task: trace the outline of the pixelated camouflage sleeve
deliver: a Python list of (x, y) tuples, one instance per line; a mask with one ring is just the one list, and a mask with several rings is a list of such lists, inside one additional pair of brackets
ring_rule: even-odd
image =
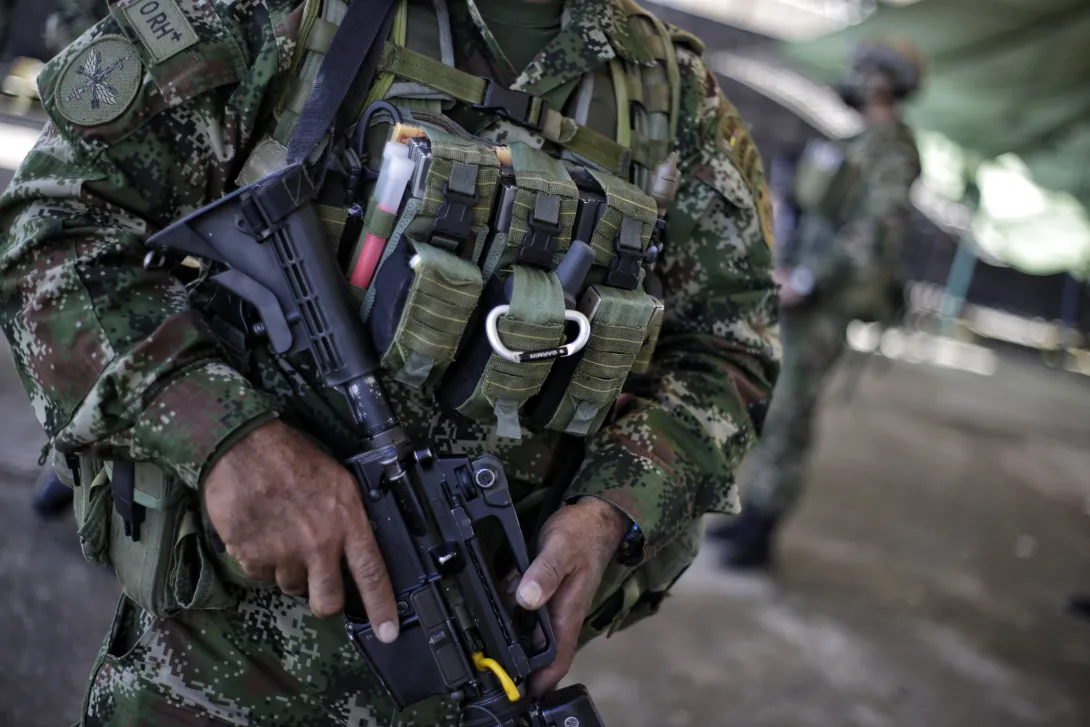
[[(201, 317), (190, 308), (185, 288), (165, 272), (143, 270), (146, 235), (221, 193), (227, 167), (224, 148), (241, 142), (239, 116), (199, 84), (223, 84), (232, 74), (214, 76), (180, 53), (173, 81), (162, 66), (147, 74), (148, 58), (111, 18), (99, 24), (47, 67), (40, 80), (44, 106), (52, 118), (0, 201), (0, 321), (37, 416), (57, 449), (153, 462), (191, 485), (196, 485), (214, 453), (243, 432), (275, 416), (271, 401), (222, 360), (217, 341)], [(212, 56), (206, 40), (223, 29), (222, 20), (190, 18), (189, 51)], [(183, 73), (198, 74), (199, 81), (185, 88)], [(164, 99), (165, 87), (182, 96)], [(215, 136), (209, 126), (222, 123)]]
[(771, 279), (770, 227), (760, 160), (748, 134), (701, 60), (685, 50), (678, 54), (683, 78), (683, 111), (678, 133), (684, 183), (670, 215), (667, 244), (662, 265), (666, 314), (649, 386), (625, 404), (617, 420), (589, 442), (587, 460), (568, 493), (569, 497), (597, 496), (620, 508), (642, 528), (647, 558), (706, 512), (736, 512), (739, 506), (734, 477), (735, 468), (757, 439), (752, 411), (769, 396), (778, 370), (778, 347), (773, 334), (778, 302)]

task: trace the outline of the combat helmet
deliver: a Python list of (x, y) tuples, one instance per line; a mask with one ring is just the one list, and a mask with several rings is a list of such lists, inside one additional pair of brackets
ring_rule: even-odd
[(915, 92), (922, 84), (925, 68), (923, 56), (917, 47), (905, 39), (896, 37), (890, 37), (863, 42), (857, 47), (853, 59), (853, 65), (876, 69), (885, 73), (893, 80), (895, 98), (906, 98)]
[(925, 69), (923, 56), (913, 44), (902, 38), (888, 37), (863, 41), (854, 50), (847, 78), (840, 86), (841, 95), (853, 106), (858, 106), (873, 90), (874, 83), (893, 84), (887, 90), (897, 102), (906, 99), (915, 93), (921, 85)]

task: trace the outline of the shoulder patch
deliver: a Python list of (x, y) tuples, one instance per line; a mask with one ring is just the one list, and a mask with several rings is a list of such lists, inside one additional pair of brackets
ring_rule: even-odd
[(763, 166), (758, 149), (744, 122), (732, 105), (728, 104), (728, 110), (721, 117), (717, 134), (717, 143), (730, 158), (735, 167), (740, 173), (755, 203), (765, 239), (769, 246), (773, 246), (773, 238), (771, 198), (764, 176)]
[(762, 179), (758, 190), (757, 199), (757, 209), (764, 239), (770, 250), (774, 250), (775, 243), (774, 228), (773, 226), (774, 214), (771, 197), (766, 181)]
[(721, 116), (717, 134), (717, 143), (729, 156), (745, 180), (747, 185), (756, 197), (759, 185), (763, 180), (763, 169), (756, 145), (742, 119), (731, 105), (727, 112)]
[(137, 0), (119, 6), (139, 40), (155, 63), (161, 62), (190, 47), (198, 42), (198, 37), (175, 0)]
[(91, 41), (84, 49), (73, 56), (61, 72), (55, 95), (55, 105), (57, 112), (70, 122), (82, 126), (96, 126), (110, 122), (122, 115), (137, 96), (143, 78), (143, 68), (136, 50), (127, 39), (119, 35), (103, 35)]

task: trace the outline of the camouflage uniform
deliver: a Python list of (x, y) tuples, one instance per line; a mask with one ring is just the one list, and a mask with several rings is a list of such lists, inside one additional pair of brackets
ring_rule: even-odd
[(890, 291), (897, 291), (896, 273), (903, 235), (908, 225), (909, 189), (920, 173), (919, 156), (910, 129), (899, 121), (872, 125), (847, 143), (846, 156), (861, 167), (863, 197), (853, 218), (836, 233), (820, 219), (804, 214), (798, 222), (797, 234), (788, 244), (777, 246), (777, 265), (789, 270), (801, 265), (813, 273), (814, 289), (807, 301), (781, 309), (780, 338), (783, 347), (782, 366), (760, 441), (753, 454), (752, 475), (746, 480), (745, 503), (769, 519), (784, 515), (800, 497), (813, 436), (814, 413), (824, 383), (843, 350), (847, 324), (854, 319), (872, 320), (888, 318), (893, 313)]
[[(246, 366), (229, 365), (223, 349), (177, 279), (141, 268), (146, 234), (226, 193), (261, 133), (276, 123), (276, 101), (288, 81), (304, 8), (298, 0), (196, 3), (183, 0), (177, 4), (195, 35), (191, 50), (155, 63), (116, 10), (47, 67), (39, 82), (50, 122), (0, 203), (0, 320), (36, 413), (57, 449), (152, 462), (195, 488), (217, 456), (246, 433), (276, 416), (321, 433), (335, 453), (352, 439), (322, 419), (323, 400), (307, 387), (306, 361), (286, 366), (255, 350)], [(644, 570), (659, 592), (626, 615), (624, 626), (654, 611), (667, 587), (696, 553), (701, 515), (739, 509), (732, 471), (757, 439), (750, 411), (768, 396), (778, 368), (773, 327), (777, 301), (770, 275), (769, 218), (759, 158), (738, 117), (696, 51), (679, 44), (682, 107), (677, 143), (684, 182), (672, 211), (662, 266), (667, 314), (651, 378), (586, 445), (585, 462), (565, 494), (599, 496), (629, 514), (646, 535)], [(340, 621), (314, 619), (305, 603), (269, 589), (250, 589), (228, 610), (187, 612), (159, 620), (123, 599), (113, 629), (96, 663), (85, 703), (85, 724), (442, 725), (454, 720), (450, 704), (436, 700), (397, 714), (346, 639)], [(460, 67), (542, 95), (631, 49), (612, 0), (568, 0), (565, 30), (516, 78), (471, 4), (452, 3)], [(440, 410), (431, 396), (386, 381), (409, 435), (430, 439), (443, 454), (497, 453), (520, 500), (543, 487), (549, 463), (562, 457), (559, 435), (539, 433), (516, 440), (497, 438), (494, 428)], [(113, 86), (94, 108), (81, 96), (95, 85), (63, 72), (74, 61), (87, 71), (88, 45), (98, 41), (92, 76)], [(629, 571), (614, 565), (607, 574), (594, 608), (598, 616)], [(588, 622), (585, 638), (621, 624), (607, 615)]]

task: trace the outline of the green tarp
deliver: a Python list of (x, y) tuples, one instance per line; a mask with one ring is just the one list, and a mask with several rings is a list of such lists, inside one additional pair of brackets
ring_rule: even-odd
[(927, 88), (908, 109), (908, 119), (922, 132), (928, 177), (945, 195), (960, 196), (965, 178), (974, 178), (982, 192), (982, 209), (974, 224), (974, 234), (989, 253), (1028, 272), (1087, 271), (1090, 266), (1090, 225), (1086, 212), (1090, 205), (1090, 0), (925, 0), (907, 5), (883, 5), (863, 23), (812, 41), (784, 44), (789, 59), (825, 82), (837, 80), (856, 41), (895, 34), (914, 42), (928, 58)]

